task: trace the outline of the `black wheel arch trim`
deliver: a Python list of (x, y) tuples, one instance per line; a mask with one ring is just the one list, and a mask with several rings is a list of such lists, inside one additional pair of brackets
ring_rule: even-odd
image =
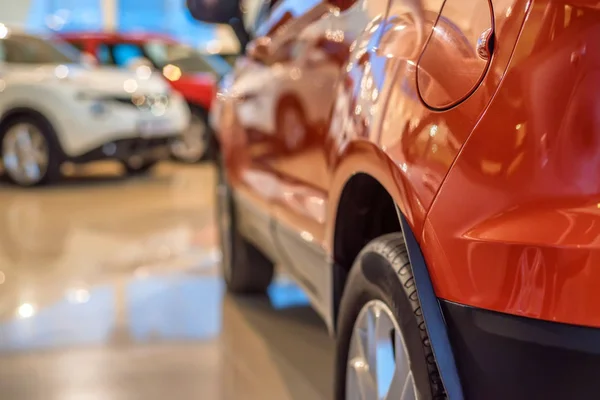
[(424, 319), (433, 352), (437, 362), (438, 369), (449, 400), (463, 400), (464, 396), (456, 362), (453, 352), (447, 328), (438, 299), (435, 294), (429, 273), (420, 247), (408, 222), (401, 212), (397, 207), (398, 214), (412, 269)]
[(7, 120), (19, 115), (31, 115), (36, 117), (42, 119), (51, 126), (52, 125), (49, 119), (42, 112), (30, 107), (21, 106), (15, 107), (9, 109), (3, 113), (0, 117), (0, 128), (5, 124)]

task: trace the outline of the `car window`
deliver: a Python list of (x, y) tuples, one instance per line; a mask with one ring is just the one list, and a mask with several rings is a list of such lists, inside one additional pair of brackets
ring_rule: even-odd
[(260, 35), (258, 32), (268, 21), (271, 14), (271, 10), (284, 0), (242, 0), (242, 6), (245, 11), (244, 14), (245, 15), (244, 22), (247, 30), (252, 38)]
[(38, 64), (80, 63), (80, 56), (77, 50), (73, 47), (63, 42), (48, 40), (38, 37), (26, 35), (12, 34), (4, 39), (0, 40), (2, 60), (8, 63)]
[(173, 43), (162, 41), (152, 41), (143, 45), (145, 56), (149, 58), (156, 67), (161, 68), (167, 65), (176, 65), (184, 74), (207, 72), (222, 75), (228, 72), (230, 67), (224, 60), (219, 57), (208, 54), (203, 54), (193, 47), (179, 43)]
[(115, 62), (112, 55), (111, 50), (108, 45), (104, 44), (100, 44), (97, 48), (97, 52), (96, 56), (98, 60), (98, 62), (102, 65), (115, 65)]
[(229, 72), (232, 68), (228, 61), (220, 55), (214, 54), (207, 54), (202, 56), (208, 65), (209, 64), (214, 71), (220, 76), (224, 75)]
[(261, 36), (270, 35), (277, 30), (289, 20), (296, 19), (310, 10), (325, 2), (322, 0), (282, 0), (275, 3), (272, 7), (268, 17), (261, 25), (256, 28), (257, 36)]
[(268, 2), (263, 2), (260, 7), (257, 14), (256, 19), (253, 25), (252, 30), (253, 32), (257, 32), (260, 28), (267, 20), (270, 14), (271, 6)]
[(318, 5), (325, 2), (322, 0), (282, 0), (273, 8), (272, 15), (276, 17), (288, 11), (294, 18), (304, 14)]
[(141, 46), (137, 44), (129, 43), (119, 43), (112, 46), (112, 56), (116, 65), (121, 66), (126, 66), (130, 63), (135, 59), (145, 57), (144, 52)]
[(218, 56), (224, 59), (230, 66), (234, 66), (238, 56), (237, 54), (219, 54)]

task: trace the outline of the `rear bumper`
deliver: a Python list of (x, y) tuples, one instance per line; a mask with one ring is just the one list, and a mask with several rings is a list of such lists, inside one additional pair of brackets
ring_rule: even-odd
[(107, 142), (82, 155), (75, 157), (70, 157), (68, 161), (76, 163), (85, 163), (94, 161), (111, 159), (114, 160), (127, 160), (132, 157), (137, 156), (149, 160), (158, 160), (168, 157), (172, 141), (178, 138), (178, 136), (169, 135), (164, 137), (144, 138), (139, 137), (135, 138), (121, 139)]
[(600, 329), (576, 326), (508, 315), (465, 306), (450, 302), (440, 301), (466, 399), (505, 400), (530, 399), (571, 399), (596, 398), (600, 392)]

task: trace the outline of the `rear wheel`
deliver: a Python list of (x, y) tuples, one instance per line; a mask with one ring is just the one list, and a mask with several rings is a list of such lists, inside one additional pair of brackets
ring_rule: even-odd
[(15, 118), (4, 124), (3, 128), (0, 132), (1, 146), (1, 155), (5, 174), (12, 183), (25, 187), (40, 185), (58, 180), (60, 176), (60, 153), (54, 132), (51, 126), (44, 121), (33, 116), (22, 116)]
[(186, 163), (195, 163), (209, 159), (212, 152), (212, 137), (208, 121), (208, 112), (202, 108), (191, 107), (191, 120), (189, 125), (179, 138), (172, 143), (171, 148), (171, 153), (173, 158), (178, 161)]
[(446, 398), (425, 326), (406, 248), (401, 234), (391, 234), (380, 237), (368, 244), (359, 255), (350, 273), (340, 306), (336, 361), (336, 400), (385, 400), (442, 399)]
[(230, 186), (226, 181), (225, 172), (220, 164), (217, 188), (217, 220), (222, 257), (222, 273), (228, 289), (231, 293), (246, 294), (253, 294), (264, 293), (273, 279), (274, 271), (273, 263), (264, 256), (260, 251), (241, 236), (237, 230), (236, 223), (235, 206)]

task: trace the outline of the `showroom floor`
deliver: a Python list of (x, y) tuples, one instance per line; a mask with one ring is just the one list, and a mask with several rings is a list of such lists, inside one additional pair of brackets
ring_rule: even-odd
[(281, 277), (271, 289), (268, 298), (236, 299), (226, 295), (219, 277), (213, 209), (214, 172), (210, 166), (181, 166), (165, 163), (150, 177), (123, 180), (111, 164), (88, 167), (53, 187), (23, 190), (0, 184), (0, 390), (2, 400), (24, 399), (99, 400), (169, 399), (230, 400), (314, 400), (331, 398), (333, 341), (299, 289)]

